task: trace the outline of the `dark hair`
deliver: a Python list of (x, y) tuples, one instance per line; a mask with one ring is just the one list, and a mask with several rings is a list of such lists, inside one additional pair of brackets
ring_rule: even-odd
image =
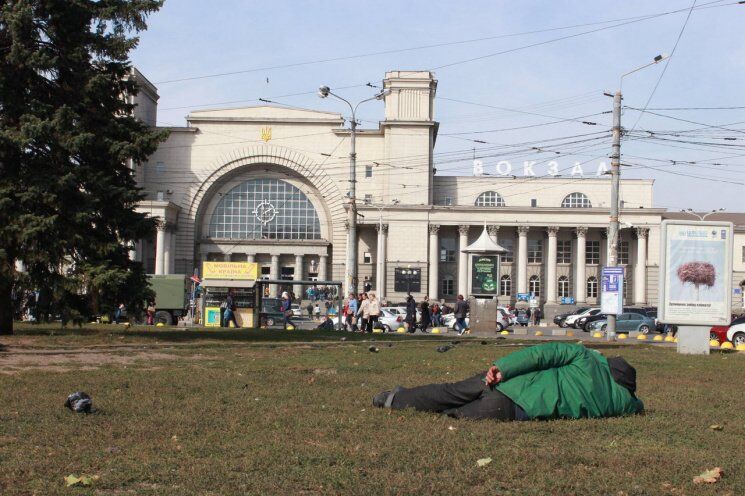
[(636, 371), (634, 367), (629, 364), (626, 360), (619, 356), (607, 359), (610, 369), (611, 374), (616, 383), (628, 389), (633, 395), (636, 390)]

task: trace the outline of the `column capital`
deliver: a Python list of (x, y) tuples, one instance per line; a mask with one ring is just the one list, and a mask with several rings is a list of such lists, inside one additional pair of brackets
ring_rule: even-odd
[(470, 228), (470, 225), (459, 225), (458, 227), (458, 231), (461, 236), (467, 236)]
[(601, 238), (604, 239), (608, 239), (609, 233), (609, 229), (607, 228), (602, 228), (601, 231)]
[(440, 225), (438, 224), (430, 224), (428, 227), (429, 234), (432, 235), (437, 235), (439, 231), (440, 227)]
[(636, 227), (635, 230), (635, 234), (638, 240), (639, 239), (647, 239), (648, 237), (649, 232), (649, 228), (645, 227)]
[(560, 228), (557, 226), (549, 226), (545, 229), (549, 237), (555, 237), (558, 235)]
[(166, 230), (168, 226), (167, 222), (164, 219), (158, 218), (155, 220), (155, 224), (156, 230), (161, 231), (166, 231)]
[(350, 224), (348, 220), (345, 220), (344, 223), (344, 230), (348, 232), (350, 228)]
[(498, 225), (488, 225), (487, 228), (487, 233), (492, 236), (497, 236), (501, 227)]
[(529, 232), (530, 228), (529, 226), (518, 226), (517, 231), (519, 236), (524, 237), (522, 236), (527, 236), (528, 232)]
[(377, 223), (375, 229), (376, 227), (376, 231), (380, 233), (381, 231), (383, 234), (387, 234), (388, 232), (389, 225), (387, 224), (383, 224)]
[(574, 231), (577, 238), (578, 237), (585, 237), (589, 228), (586, 226), (577, 226)]

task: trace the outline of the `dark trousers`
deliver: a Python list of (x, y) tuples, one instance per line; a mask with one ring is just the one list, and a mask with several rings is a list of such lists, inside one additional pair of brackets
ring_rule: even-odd
[(365, 332), (372, 333), (373, 331), (374, 326), (378, 321), (378, 316), (376, 315), (370, 315), (367, 320), (365, 324)]
[(395, 395), (390, 408), (397, 409), (414, 408), (415, 410), (442, 413), (455, 418), (510, 420), (516, 420), (516, 406), (514, 402), (499, 391), (489, 388), (484, 382), (485, 372), (459, 382), (442, 384), (434, 384), (399, 390)]

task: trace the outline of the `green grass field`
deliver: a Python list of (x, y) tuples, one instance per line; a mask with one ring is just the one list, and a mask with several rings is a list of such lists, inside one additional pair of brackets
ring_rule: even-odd
[[(409, 385), (456, 380), (485, 369), (491, 361), (523, 345), (515, 340), (464, 340), (448, 353), (437, 353), (435, 337), (375, 336), (380, 353), (369, 353), (369, 337), (313, 332), (142, 330), (108, 326), (64, 330), (31, 326), (18, 329), (16, 336), (0, 338), (0, 494), (150, 494), (154, 495), (221, 494), (466, 494), (473, 495), (524, 494), (675, 495), (742, 494), (745, 489), (745, 353), (715, 354), (708, 357), (680, 357), (671, 349), (645, 345), (599, 348), (607, 354), (621, 354), (639, 370), (639, 395), (649, 408), (645, 416), (598, 420), (502, 423), (486, 421), (458, 421), (437, 415), (373, 409), (371, 396), (396, 384)], [(97, 414), (77, 415), (62, 407), (68, 393), (79, 390), (91, 393)], [(726, 472), (720, 482), (705, 487), (692, 484), (693, 477), (718, 465)], [(91, 487), (66, 487), (63, 478), (70, 474), (99, 475)], [(476, 460), (488, 457), (494, 461), (478, 468)], [(710, 429), (711, 424), (722, 424), (723, 430)]]

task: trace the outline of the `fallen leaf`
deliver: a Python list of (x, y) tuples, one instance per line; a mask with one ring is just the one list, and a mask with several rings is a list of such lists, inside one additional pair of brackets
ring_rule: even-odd
[(476, 461), (478, 467), (483, 467), (491, 463), (493, 459), (489, 458), (483, 458)]
[(724, 426), (719, 424), (712, 424), (714, 425), (710, 425), (709, 427), (711, 430), (720, 431), (724, 429)]
[(698, 476), (693, 479), (694, 484), (709, 483), (715, 483), (719, 481), (723, 474), (723, 470), (719, 467), (715, 467), (702, 473)]
[(69, 487), (73, 486), (79, 483), (80, 479), (76, 476), (72, 474), (71, 474), (64, 478), (64, 479), (66, 483), (66, 486)]

